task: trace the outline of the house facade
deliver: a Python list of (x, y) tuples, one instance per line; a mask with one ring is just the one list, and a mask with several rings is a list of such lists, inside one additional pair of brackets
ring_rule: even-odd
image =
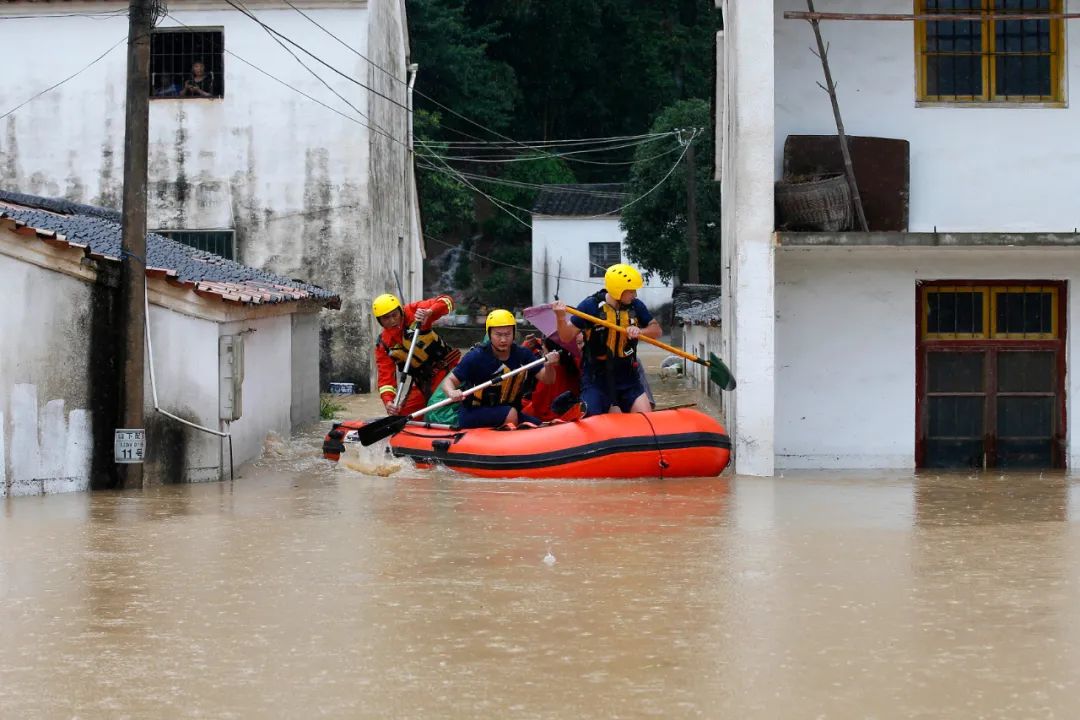
[[(317, 420), (319, 411), (319, 311), (340, 306), (340, 298), (330, 291), (226, 260), (153, 233), (147, 239), (148, 348), (145, 361), (147, 453), (144, 473), (148, 482), (193, 482), (229, 478), (230, 469), (258, 456), (269, 432), (287, 438), (293, 428)], [(0, 336), (6, 339), (0, 351), (0, 497), (112, 487), (115, 481), (113, 434), (120, 424), (121, 368), (117, 359), (121, 217), (113, 210), (0, 191), (0, 278), (8, 299), (0, 316)]]
[(738, 472), (762, 475), (790, 467), (1060, 468), (1080, 462), (1076, 375), (1068, 371), (1077, 343), (1069, 327), (1076, 301), (1073, 283), (1080, 278), (1080, 223), (1071, 193), (1080, 182), (1074, 127), (1079, 113), (1070, 102), (1080, 70), (1079, 33), (1063, 1), (946, 3), (933, 0), (818, 1), (815, 5), (834, 80), (868, 228), (807, 229), (779, 209), (793, 184), (843, 173), (837, 128), (825, 83), (805, 2), (776, 0), (758, 3), (720, 2), (726, 29), (718, 36), (717, 165), (723, 196), (724, 263), (722, 317), (723, 350), (740, 382), (726, 405)]
[[(257, 1), (246, 5), (255, 21), (224, 2), (178, 0), (158, 22), (151, 40), (151, 75), (148, 228), (254, 267), (341, 290), (342, 311), (322, 317), (322, 380), (349, 381), (366, 390), (370, 385), (371, 297), (392, 289), (417, 298), (422, 286), (422, 249), (410, 151), (409, 52), (403, 0), (300, 0), (292, 5)], [(127, 4), (111, 0), (82, 4), (12, 0), (0, 8), (0, 62), (5, 68), (1, 94), (11, 106), (78, 72), (74, 77), (0, 120), (0, 185), (5, 189), (119, 209), (123, 169)]]
[[(620, 226), (620, 208), (630, 200), (622, 184), (576, 184), (550, 186), (541, 191), (532, 209), (532, 235), (533, 305), (549, 302), (557, 295), (563, 301), (573, 304), (602, 289), (605, 269), (614, 263), (630, 262), (625, 253), (625, 232)], [(653, 311), (671, 302), (671, 287), (660, 282), (659, 278), (652, 278), (639, 293), (640, 299)]]

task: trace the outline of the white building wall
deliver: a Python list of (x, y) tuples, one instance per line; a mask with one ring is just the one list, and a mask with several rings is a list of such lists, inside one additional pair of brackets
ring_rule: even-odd
[(4, 311), (0, 313), (0, 441), (0, 496), (83, 490), (89, 487), (92, 434), (87, 365), (89, 316), (92, 298), (89, 286), (85, 282), (0, 254), (0, 285), (5, 291)]
[[(776, 466), (782, 468), (914, 468), (916, 353), (916, 283), (921, 280), (962, 279), (1011, 280), (1069, 280), (1068, 324), (1080, 316), (1080, 299), (1074, 290), (1080, 277), (1080, 249), (1042, 248), (898, 248), (855, 248), (784, 249), (777, 254), (777, 321)], [(1080, 384), (1076, 373), (1068, 372), (1065, 385), (1069, 464), (1075, 468), (1080, 460), (1080, 428), (1075, 421), (1079, 410)], [(1066, 365), (1071, 368), (1078, 347), (1075, 333), (1069, 332)]]
[(771, 476), (774, 468), (774, 395), (775, 391), (774, 324), (774, 156), (774, 101), (773, 6), (768, 2), (721, 1), (725, 28), (721, 54), (717, 61), (717, 117), (723, 128), (720, 171), (722, 206), (722, 340), (721, 357), (726, 357), (739, 385), (727, 398), (726, 416), (733, 443), (735, 470), (741, 474)]
[[(150, 305), (150, 326), (158, 403), (163, 410), (205, 427), (220, 431), (219, 414), (218, 323), (177, 313), (158, 306)], [(218, 437), (184, 425), (154, 412), (148, 369), (145, 393), (145, 421), (147, 425), (147, 477), (196, 482), (218, 480), (221, 476), (221, 442)]]
[[(916, 107), (914, 22), (822, 22), (823, 37), (830, 46), (831, 69), (838, 86), (839, 101), (847, 134), (904, 139), (910, 141), (910, 231), (1070, 231), (1080, 225), (1080, 208), (1075, 201), (1075, 188), (1080, 185), (1080, 145), (1075, 132), (1080, 112), (1076, 108), (1002, 107)], [(836, 134), (829, 97), (816, 85), (823, 80), (821, 63), (808, 49), (814, 45), (813, 33), (807, 21), (782, 19), (783, 10), (807, 10), (804, 0), (775, 0), (775, 114), (775, 177), (780, 178), (784, 142), (789, 134)], [(913, 0), (818, 0), (814, 8), (822, 12), (912, 13)], [(1073, 21), (1065, 23), (1069, 49), (1066, 55), (1067, 97), (1071, 97), (1080, 72), (1077, 25)], [(1077, 2), (1065, 3), (1075, 13)]]
[[(393, 286), (392, 269), (402, 266), (413, 287), (422, 282), (417, 236), (413, 238), (405, 208), (416, 201), (407, 195), (404, 174), (406, 111), (293, 49), (344, 101), (306, 70), (260, 26), (223, 3), (176, 3), (159, 27), (224, 28), (225, 98), (213, 100), (165, 98), (150, 101), (149, 224), (152, 229), (236, 229), (240, 262), (319, 284), (342, 294), (343, 310), (323, 317), (329, 335), (323, 373), (368, 387), (372, 331), (366, 310), (372, 297)], [(0, 175), (6, 189), (119, 208), (122, 185), (126, 43), (122, 42), (84, 72), (0, 121)], [(0, 20), (0, 62), (6, 69), (0, 94), (13, 105), (70, 76), (127, 35), (127, 17), (113, 19), (78, 17)], [(377, 50), (384, 63), (404, 63), (400, 0), (339, 1), (299, 3), (306, 13), (364, 55)], [(338, 69), (404, 105), (405, 66), (387, 68), (403, 82), (395, 82), (286, 5), (251, 3), (255, 15)], [(48, 14), (51, 4), (12, 1), (0, 13), (25, 15)], [(64, 4), (63, 13), (126, 7), (122, 2)], [(369, 115), (401, 143), (368, 131)], [(331, 107), (326, 108), (277, 82), (271, 75)], [(369, 183), (372, 171), (382, 167), (393, 170)], [(369, 28), (372, 16), (384, 19)], [(373, 206), (381, 209), (373, 225)]]
[(279, 316), (249, 321), (226, 323), (221, 326), (221, 335), (243, 333), (245, 362), (243, 389), (243, 412), (240, 419), (230, 424), (237, 464), (259, 456), (268, 433), (273, 432), (283, 438), (290, 437), (292, 394), (278, 390), (276, 386), (288, 387), (284, 379), (292, 376), (292, 321), (290, 316)]
[[(0, 380), (0, 496), (86, 490), (91, 482), (95, 442), (106, 442), (106, 458), (111, 458), (112, 427), (95, 425), (101, 406), (115, 412), (116, 394), (110, 389), (117, 378), (107, 367), (116, 349), (106, 330), (109, 288), (93, 283), (94, 272), (77, 264), (78, 250), (51, 250), (42, 241), (0, 231), (0, 284), (9, 295), (0, 317)], [(210, 312), (223, 313), (228, 306), (217, 300), (202, 301), (191, 295), (184, 313), (152, 303), (150, 307), (150, 334), (159, 408), (213, 430), (224, 429), (219, 420), (219, 335), (245, 332), (245, 361), (243, 417), (232, 424), (236, 466), (260, 455), (265, 437), (271, 432), (287, 438), (294, 424), (315, 420), (318, 410), (318, 314), (306, 311), (268, 315), (265, 309), (233, 307), (227, 311), (231, 317), (249, 318), (224, 322), (190, 315), (203, 301)], [(220, 438), (184, 425), (155, 412), (148, 369), (146, 379), (147, 478), (149, 482), (218, 480), (229, 466)], [(69, 271), (84, 274), (82, 278), (40, 266), (51, 261), (67, 262)], [(150, 282), (151, 297), (167, 286), (162, 280)]]
[[(587, 296), (595, 293), (603, 288), (603, 278), (589, 277), (589, 242), (625, 242), (625, 232), (619, 227), (619, 217), (601, 218), (587, 218), (534, 216), (532, 236), (533, 304), (551, 302), (558, 286), (559, 298), (574, 306)], [(653, 311), (672, 300), (672, 288), (655, 277), (639, 293), (639, 298)], [(623, 247), (623, 262), (630, 262)], [(663, 324), (664, 318), (656, 318)], [(556, 277), (562, 276), (561, 283)]]

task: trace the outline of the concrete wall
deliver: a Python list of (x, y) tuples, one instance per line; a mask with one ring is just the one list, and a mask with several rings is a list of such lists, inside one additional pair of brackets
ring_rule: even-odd
[(723, 0), (724, 32), (717, 59), (717, 118), (722, 130), (720, 174), (722, 202), (722, 346), (718, 354), (726, 359), (738, 380), (738, 388), (726, 398), (728, 429), (732, 436), (736, 473), (765, 476), (773, 474), (775, 366), (774, 349), (774, 248), (772, 234), (774, 223), (774, 143), (773, 8), (771, 3)]
[[(625, 232), (619, 227), (619, 217), (587, 219), (533, 216), (532, 247), (533, 291), (533, 304), (551, 302), (558, 284), (560, 300), (574, 304), (603, 288), (603, 278), (589, 277), (589, 242), (625, 242)], [(656, 310), (663, 304), (671, 302), (672, 289), (654, 276), (638, 296), (651, 309)], [(624, 249), (623, 262), (629, 262)], [(665, 318), (657, 318), (663, 325)], [(560, 259), (563, 263), (559, 272)], [(563, 277), (560, 284), (557, 277)]]
[[(685, 350), (707, 360), (711, 352), (721, 356), (722, 334), (720, 327), (701, 325), (686, 325), (681, 328), (683, 336), (681, 347)], [(713, 398), (722, 408), (724, 401), (724, 392), (710, 381), (708, 368), (693, 362), (685, 361), (683, 365), (689, 380), (696, 388), (708, 397)]]
[[(921, 280), (958, 279), (1016, 280), (1029, 279), (1070, 281), (1070, 291), (1080, 276), (1080, 249), (1047, 248), (963, 249), (921, 248), (820, 248), (780, 250), (777, 261), (777, 318), (776, 465), (783, 468), (909, 468), (914, 466), (915, 418), (916, 283)], [(1069, 465), (1080, 463), (1080, 429), (1076, 422), (1080, 384), (1076, 373), (1069, 372), (1066, 379)], [(1080, 317), (1080, 299), (1074, 291), (1069, 293), (1068, 321)], [(1069, 333), (1066, 362), (1070, 368), (1077, 349), (1076, 334)]]
[(0, 284), (5, 290), (5, 306), (0, 315), (0, 398), (0, 496), (83, 490), (89, 487), (92, 437), (91, 388), (87, 362), (92, 290), (85, 282), (0, 254)]
[[(112, 469), (112, 435), (116, 425), (118, 371), (110, 310), (114, 299), (113, 276), (99, 277), (93, 268), (80, 264), (81, 250), (51, 248), (39, 240), (0, 230), (0, 284), (10, 295), (0, 316), (0, 400), (0, 495), (84, 490), (97, 483), (107, 487)], [(223, 429), (219, 419), (219, 335), (242, 333), (245, 339), (245, 370), (242, 418), (232, 424), (236, 465), (258, 456), (269, 431), (287, 438), (293, 425), (318, 417), (318, 315), (292, 304), (270, 309), (228, 307), (216, 299), (204, 299), (151, 280), (150, 327), (158, 401), (161, 409), (214, 430)], [(154, 412), (148, 368), (146, 381), (147, 477), (148, 482), (219, 480), (228, 461), (220, 439)], [(171, 297), (163, 306), (155, 300), (163, 295)], [(44, 267), (51, 262), (65, 272)], [(205, 311), (205, 318), (194, 314), (199, 307)]]
[[(391, 268), (404, 266), (419, 284), (418, 248), (410, 249), (404, 172), (405, 145), (370, 132), (364, 114), (398, 140), (405, 141), (405, 111), (292, 49), (345, 100), (337, 98), (255, 23), (223, 4), (170, 5), (170, 13), (187, 26), (225, 29), (225, 99), (153, 99), (150, 105), (149, 225), (156, 229), (235, 228), (241, 262), (317, 283), (342, 294), (343, 311), (324, 315), (323, 375), (369, 387), (371, 329), (366, 308), (371, 297), (393, 286)], [(125, 46), (122, 42), (92, 68), (0, 121), (0, 177), (6, 188), (119, 208), (122, 177)], [(75, 72), (127, 34), (127, 17), (112, 19), (68, 17), (0, 21), (0, 62), (6, 67), (3, 97), (22, 100)], [(302, 2), (303, 10), (333, 33), (404, 80), (403, 22), (399, 0)], [(341, 71), (403, 103), (404, 88), (286, 5), (251, 3), (257, 16)], [(47, 13), (50, 5), (11, 2), (0, 13)], [(122, 3), (65, 4), (64, 13), (124, 7)], [(325, 108), (266, 76), (270, 74), (340, 112)], [(180, 26), (166, 17), (160, 27)]]
[[(910, 229), (916, 231), (980, 231), (1065, 231), (1080, 226), (1080, 214), (1073, 192), (1080, 183), (1080, 144), (1074, 139), (1079, 110), (1074, 108), (1004, 107), (916, 107), (914, 23), (903, 22), (823, 22), (823, 37), (831, 44), (830, 59), (846, 130), (848, 134), (907, 139), (911, 150)], [(828, 95), (815, 85), (823, 78), (820, 62), (808, 50), (815, 42), (808, 22), (782, 19), (783, 10), (807, 10), (803, 0), (775, 0), (775, 173), (779, 178), (784, 141), (789, 134), (836, 134)], [(818, 0), (814, 7), (820, 11), (912, 13), (913, 0)], [(1075, 52), (1079, 36), (1075, 22), (1067, 22), (1066, 82), (1068, 98), (1080, 73), (1080, 52)], [(1074, 13), (1077, 3), (1066, 3)]]

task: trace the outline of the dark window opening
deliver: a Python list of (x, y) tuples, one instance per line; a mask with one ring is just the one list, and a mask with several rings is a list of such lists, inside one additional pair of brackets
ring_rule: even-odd
[(157, 230), (156, 233), (191, 247), (220, 256), (227, 259), (235, 260), (235, 233), (231, 230)]
[(156, 29), (151, 36), (151, 96), (155, 98), (220, 98), (224, 96), (223, 30), (187, 29)]
[(621, 243), (617, 242), (598, 242), (596, 243), (589, 243), (589, 253), (590, 277), (603, 277), (608, 267), (621, 262)]
[(926, 297), (927, 311), (926, 332), (932, 335), (944, 334), (967, 335), (980, 335), (985, 332), (984, 323), (984, 292), (975, 289), (953, 290), (944, 290), (928, 292)]

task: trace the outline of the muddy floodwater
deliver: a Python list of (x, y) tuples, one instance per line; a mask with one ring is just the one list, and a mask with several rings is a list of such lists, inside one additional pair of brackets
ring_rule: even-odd
[[(1080, 716), (1080, 483), (1060, 474), (799, 473), (771, 479), (734, 477), (656, 482), (484, 481), (375, 465), (386, 477), (324, 462), (317, 430), (288, 444), (269, 444), (265, 458), (242, 469), (236, 482), (162, 487), (136, 492), (12, 498), (0, 503), (0, 718), (1074, 718)], [(682, 399), (681, 389), (659, 388), (661, 403)]]

